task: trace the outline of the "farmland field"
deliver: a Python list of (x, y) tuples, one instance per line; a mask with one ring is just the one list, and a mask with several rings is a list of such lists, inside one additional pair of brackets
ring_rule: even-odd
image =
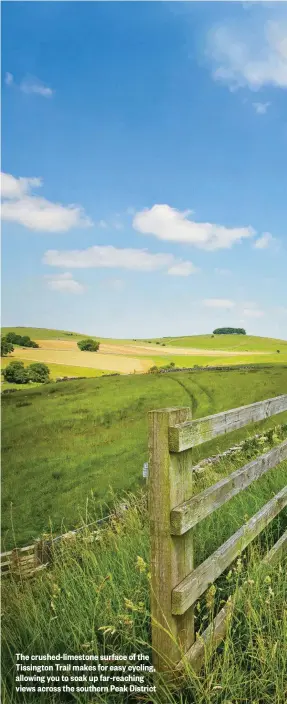
[[(146, 340), (119, 340), (97, 337), (100, 343), (99, 353), (81, 352), (77, 346), (77, 341), (86, 335), (76, 333), (36, 328), (13, 328), (19, 335), (27, 334), (40, 345), (39, 349), (15, 347), (13, 355), (16, 359), (44, 362), (55, 370), (55, 365), (59, 365), (59, 375), (76, 376), (90, 375), (82, 370), (94, 370), (97, 375), (103, 372), (114, 372), (125, 374), (146, 372), (154, 365), (161, 367), (173, 362), (176, 367), (215, 366), (246, 364), (280, 364), (287, 363), (287, 341), (240, 335), (212, 335)], [(73, 371), (61, 373), (60, 366), (72, 367)], [(3, 335), (12, 329), (3, 328)]]
[[(260, 400), (287, 392), (287, 367), (278, 365), (273, 367), (249, 370), (189, 372), (178, 372), (161, 375), (134, 375), (82, 380), (25, 389), (2, 397), (2, 451), (3, 455), (2, 526), (3, 543), (7, 549), (15, 542), (20, 545), (26, 544), (48, 529), (51, 520), (54, 531), (60, 532), (64, 526), (69, 528), (75, 525), (85, 513), (87, 497), (99, 516), (112, 499), (112, 493), (119, 494), (127, 490), (134, 490), (142, 484), (142, 466), (147, 457), (147, 412), (155, 408), (179, 405), (191, 405), (195, 418)], [(219, 447), (228, 447), (234, 440), (248, 435), (248, 428), (208, 444), (194, 453), (195, 459), (203, 452), (211, 454)], [(282, 421), (281, 415), (266, 421), (268, 426)]]

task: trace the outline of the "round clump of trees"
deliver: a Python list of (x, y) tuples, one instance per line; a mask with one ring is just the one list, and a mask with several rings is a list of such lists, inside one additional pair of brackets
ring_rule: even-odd
[(97, 352), (99, 350), (99, 346), (100, 346), (99, 342), (91, 338), (86, 338), (81, 340), (77, 342), (77, 344), (80, 350), (83, 351)]
[(213, 335), (224, 335), (222, 334), (231, 335), (235, 334), (240, 335), (246, 335), (246, 333), (245, 329), (241, 328), (227, 327), (221, 327), (223, 328), (218, 328), (213, 331)]
[(48, 366), (43, 363), (33, 363), (25, 367), (23, 362), (15, 360), (9, 363), (2, 373), (5, 381), (9, 383), (22, 384), (27, 384), (31, 382), (38, 383), (45, 383), (49, 381), (50, 371)]
[(5, 337), (6, 341), (9, 343), (17, 345), (24, 347), (37, 348), (40, 346), (27, 335), (22, 336), (14, 332), (8, 332)]

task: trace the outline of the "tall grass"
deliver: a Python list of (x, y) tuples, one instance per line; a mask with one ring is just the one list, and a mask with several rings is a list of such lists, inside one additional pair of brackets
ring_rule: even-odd
[[(112, 521), (93, 535), (88, 528), (77, 534), (73, 541), (55, 544), (53, 566), (30, 581), (8, 580), (3, 583), (2, 667), (4, 676), (3, 697), (4, 704), (31, 701), (28, 695), (16, 693), (14, 683), (15, 653), (80, 653), (120, 653), (143, 652), (151, 656), (151, 644), (149, 592), (150, 586), (148, 520), (145, 492), (141, 491), (125, 497), (126, 511), (116, 501)], [(187, 667), (182, 681), (174, 688), (159, 680), (156, 695), (122, 698), (117, 695), (97, 695), (97, 699), (91, 698), (92, 704), (145, 701), (155, 704), (282, 704), (286, 701), (286, 633), (287, 621), (286, 598), (286, 576), (283, 563), (275, 568), (260, 564), (262, 553), (275, 542), (287, 523), (287, 514), (285, 510), (216, 583), (216, 591), (210, 589), (196, 604), (196, 631), (202, 632), (228, 595), (236, 592), (235, 607), (225, 642), (215, 654), (207, 651), (203, 671), (197, 676)], [(197, 564), (206, 558), (248, 518), (286, 484), (286, 460), (200, 524), (195, 532), (195, 558)], [(266, 435), (257, 447), (250, 445), (238, 456), (226, 459), (215, 467), (208, 468), (198, 479), (198, 491), (282, 439), (286, 433), (285, 428)], [(58, 699), (56, 695), (38, 695), (37, 703), (87, 702), (86, 695), (62, 695)], [(85, 516), (86, 523), (94, 518), (92, 500)]]

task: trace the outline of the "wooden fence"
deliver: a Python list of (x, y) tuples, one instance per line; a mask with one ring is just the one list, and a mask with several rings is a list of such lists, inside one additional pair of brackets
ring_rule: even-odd
[[(221, 435), (287, 410), (287, 394), (193, 421), (190, 408), (172, 408), (156, 410), (149, 413), (149, 468), (148, 493), (151, 545), (151, 594), (152, 640), (154, 664), (157, 671), (181, 670), (187, 661), (195, 670), (199, 670), (203, 661), (206, 644), (216, 645), (225, 637), (232, 598), (226, 604), (199, 639), (195, 641), (194, 624), (194, 608), (195, 602), (287, 504), (287, 486), (275, 496), (205, 561), (194, 569), (193, 527), (287, 457), (287, 440), (196, 495), (193, 488), (192, 448)], [(287, 546), (287, 530), (264, 559), (272, 563)]]

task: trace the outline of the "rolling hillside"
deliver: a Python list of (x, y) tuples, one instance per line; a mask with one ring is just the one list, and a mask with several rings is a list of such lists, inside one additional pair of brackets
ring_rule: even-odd
[[(159, 375), (136, 375), (101, 378), (47, 385), (2, 396), (2, 540), (7, 549), (14, 543), (13, 531), (18, 544), (26, 544), (38, 536), (41, 531), (48, 531), (50, 518), (55, 531), (60, 532), (64, 524), (68, 529), (76, 524), (85, 513), (87, 497), (98, 516), (112, 499), (112, 494), (135, 489), (142, 484), (142, 465), (147, 459), (147, 412), (154, 408), (190, 405), (195, 418), (253, 402), (287, 392), (287, 367), (277, 366), (266, 370), (259, 367), (251, 371), (181, 372)], [(209, 444), (194, 452), (194, 459), (211, 454), (219, 447), (228, 447), (235, 439), (245, 437), (249, 433), (248, 428)], [(279, 416), (266, 422), (268, 426), (284, 421)]]
[[(106, 373), (119, 373), (123, 374), (147, 372), (153, 366), (163, 367), (171, 363), (175, 366), (189, 368), (196, 366), (223, 366), (227, 364), (287, 364), (287, 341), (240, 335), (222, 335), (214, 336), (210, 335), (144, 340), (125, 340), (96, 337), (100, 342), (100, 348), (98, 353), (81, 352), (77, 346), (77, 341), (84, 336), (76, 332), (35, 328), (14, 328), (13, 331), (23, 334), (27, 334), (39, 343), (39, 349), (23, 348), (16, 346), (12, 356), (26, 363), (33, 361), (44, 362), (50, 366), (52, 379), (57, 376), (96, 376)], [(3, 327), (3, 334), (11, 330)]]

